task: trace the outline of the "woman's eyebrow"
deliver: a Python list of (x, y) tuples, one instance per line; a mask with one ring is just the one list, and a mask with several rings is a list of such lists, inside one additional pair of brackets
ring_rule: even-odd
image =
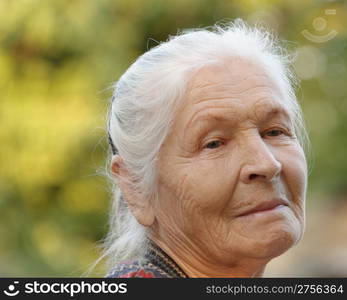
[(261, 114), (263, 115), (257, 115), (259, 119), (260, 122), (266, 122), (276, 117), (285, 117), (288, 121), (291, 120), (290, 114), (289, 113), (284, 107), (280, 106), (275, 106), (269, 109), (268, 109)]
[[(239, 118), (239, 114), (235, 111), (230, 111), (226, 114), (225, 112), (213, 112), (209, 109), (207, 112), (198, 114), (195, 118), (194, 115), (186, 125), (184, 131), (184, 135), (189, 134), (193, 132), (196, 133), (205, 132), (209, 128), (219, 123), (226, 123), (231, 124), (236, 122)], [(290, 115), (286, 109), (279, 105), (266, 108), (262, 107), (260, 111), (255, 112), (255, 117), (260, 124), (266, 123), (276, 118), (284, 118), (285, 121), (291, 123), (291, 119)]]
[[(197, 116), (193, 116), (190, 120), (185, 126), (190, 128), (194, 127), (200, 123), (204, 123), (212, 121), (215, 122), (233, 122), (234, 120), (238, 120), (239, 115), (236, 111), (220, 112), (217, 113), (210, 110), (206, 110), (208, 111), (204, 113), (197, 112)], [(268, 107), (262, 106), (262, 108), (255, 111), (254, 113), (255, 117), (260, 123), (264, 123), (276, 117), (280, 117), (281, 116), (286, 118), (284, 119), (291, 120), (290, 115), (286, 109), (279, 105), (275, 105), (277, 106), (272, 106)]]
[[(235, 119), (237, 114), (236, 111), (230, 109), (230, 107), (226, 106), (217, 106), (219, 107), (214, 106), (213, 108), (203, 108), (195, 112), (186, 125), (186, 127), (193, 127), (201, 122), (204, 123), (209, 121), (228, 122)], [(214, 112), (214, 111), (218, 111), (219, 112)], [(220, 111), (223, 110), (222, 112)]]

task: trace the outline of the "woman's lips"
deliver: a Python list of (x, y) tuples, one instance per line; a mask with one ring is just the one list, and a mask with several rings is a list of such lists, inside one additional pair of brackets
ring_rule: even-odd
[(250, 209), (247, 210), (239, 215), (237, 216), (240, 217), (247, 216), (252, 214), (261, 213), (271, 212), (277, 208), (285, 206), (288, 206), (288, 203), (282, 199), (276, 199), (269, 201), (265, 201), (258, 204)]

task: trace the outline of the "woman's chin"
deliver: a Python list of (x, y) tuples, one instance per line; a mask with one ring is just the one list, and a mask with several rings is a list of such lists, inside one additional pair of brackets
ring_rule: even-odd
[(295, 230), (288, 230), (288, 228), (284, 229), (279, 227), (277, 230), (273, 230), (265, 234), (259, 235), (259, 237), (251, 242), (254, 245), (250, 245), (250, 253), (253, 257), (262, 258), (273, 258), (278, 256), (282, 254), (288, 250), (297, 243), (298, 240), (301, 236), (301, 234)]
[(244, 250), (244, 251), (248, 252), (249, 256), (263, 258), (270, 257), (268, 258), (279, 256), (296, 244), (301, 239), (303, 232), (303, 227), (302, 222), (296, 218), (292, 212), (287, 210), (279, 211), (278, 212), (271, 214), (270, 213), (257, 216), (252, 216), (240, 219), (239, 227), (234, 229), (239, 230), (241, 239), (239, 245), (240, 251)]
[(262, 259), (270, 259), (279, 256), (288, 250), (297, 243), (302, 237), (302, 228), (298, 222), (274, 222), (270, 227), (270, 224), (254, 227), (255, 226), (244, 227), (241, 234), (231, 237), (230, 242), (223, 245), (229, 244), (228, 248), (233, 252), (236, 250), (241, 256)]

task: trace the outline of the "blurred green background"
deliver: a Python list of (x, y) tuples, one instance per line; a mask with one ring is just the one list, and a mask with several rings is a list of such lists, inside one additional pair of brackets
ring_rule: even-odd
[[(284, 39), (290, 41), (289, 48), (297, 50), (296, 71), (301, 80), (298, 96), (303, 108), (311, 140), (310, 172), (307, 208), (307, 231), (303, 241), (296, 247), (270, 264), (266, 276), (347, 276), (347, 82), (347, 3), (343, 1), (282, 1), (180, 0), (168, 1), (144, 0), (0, 0), (0, 276), (82, 276), (99, 255), (98, 242), (106, 233), (110, 195), (106, 179), (102, 176), (108, 149), (105, 129), (106, 113), (111, 93), (110, 86), (140, 54), (181, 29), (209, 26), (218, 21), (225, 21), (240, 17), (252, 24), (260, 22), (269, 26)], [(102, 264), (87, 276), (103, 276)]]

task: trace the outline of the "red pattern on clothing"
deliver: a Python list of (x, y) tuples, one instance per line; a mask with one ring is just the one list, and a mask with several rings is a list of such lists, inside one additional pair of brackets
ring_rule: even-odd
[(155, 278), (154, 274), (151, 272), (147, 272), (142, 269), (142, 270), (132, 272), (119, 276), (119, 278), (131, 278), (135, 277), (144, 278)]

